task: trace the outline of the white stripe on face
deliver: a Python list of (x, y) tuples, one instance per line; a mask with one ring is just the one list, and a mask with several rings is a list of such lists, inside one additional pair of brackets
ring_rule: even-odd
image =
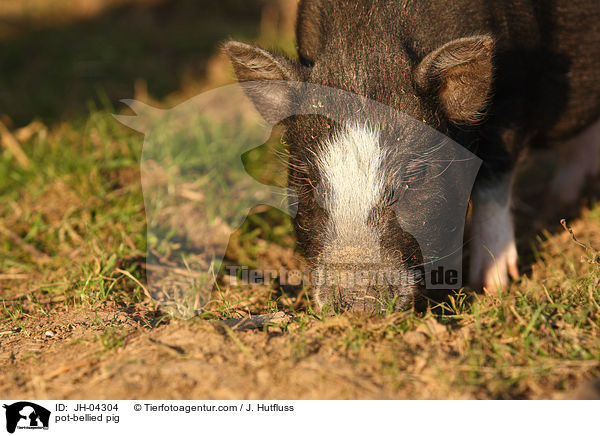
[(380, 305), (385, 306), (385, 295), (396, 299), (397, 304), (405, 305), (414, 293), (414, 285), (394, 282), (397, 294), (390, 295), (390, 271), (406, 272), (405, 266), (395, 267), (382, 251), (379, 232), (368, 221), (373, 208), (377, 206), (384, 193), (386, 153), (380, 143), (381, 139), (379, 128), (352, 123), (347, 124), (330, 138), (323, 142), (316, 159), (321, 178), (321, 184), (316, 190), (319, 203), (329, 214), (328, 226), (325, 233), (324, 244), (317, 269), (320, 273), (332, 274), (333, 279), (317, 286), (315, 290), (316, 302), (320, 308), (326, 303), (346, 305), (358, 309)]
[(325, 209), (329, 212), (331, 222), (338, 237), (345, 233), (360, 230), (365, 226), (370, 212), (380, 199), (383, 191), (383, 177), (380, 173), (383, 159), (383, 154), (379, 142), (379, 129), (356, 123), (345, 125), (343, 129), (324, 142), (321, 152), (318, 158), (318, 165), (323, 183), (322, 190)]

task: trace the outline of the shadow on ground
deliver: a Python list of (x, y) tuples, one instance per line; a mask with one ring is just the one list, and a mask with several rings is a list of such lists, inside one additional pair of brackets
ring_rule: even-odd
[[(230, 37), (245, 39), (255, 39), (259, 32), (261, 12), (266, 0), (226, 0), (215, 2), (204, 0), (180, 0), (131, 4), (100, 12), (97, 16), (77, 19), (70, 23), (53, 24), (33, 21), (27, 17), (0, 17), (0, 64), (2, 68), (2, 83), (0, 87), (0, 114), (7, 114), (17, 126), (28, 124), (35, 116), (47, 122), (87, 115), (91, 100), (100, 106), (112, 105), (120, 99), (132, 97), (136, 93), (144, 93), (146, 84), (149, 95), (160, 100), (189, 83), (204, 77), (208, 60), (218, 43)], [(140, 89), (134, 90), (135, 82)]]

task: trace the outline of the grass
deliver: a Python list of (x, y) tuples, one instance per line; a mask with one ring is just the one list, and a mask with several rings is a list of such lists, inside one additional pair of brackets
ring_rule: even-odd
[[(157, 24), (134, 9), (114, 10), (88, 23), (75, 22), (65, 27), (39, 29), (1, 42), (11, 49), (0, 56), (15, 59), (8, 77), (13, 85), (3, 101), (12, 107), (13, 131), (38, 116), (44, 123), (19, 144), (30, 162), (27, 168), (20, 165), (6, 148), (0, 154), (0, 358), (4, 370), (0, 376), (0, 395), (5, 397), (98, 398), (551, 398), (568, 397), (582, 382), (600, 377), (600, 274), (595, 247), (600, 248), (600, 205), (591, 200), (588, 207), (567, 214), (578, 244), (555, 220), (522, 237), (524, 277), (496, 296), (475, 296), (463, 290), (420, 313), (411, 311), (376, 315), (315, 313), (310, 303), (310, 289), (281, 285), (276, 281), (256, 285), (234, 284), (222, 273), (203, 313), (188, 320), (178, 320), (147, 298), (145, 252), (161, 239), (147, 239), (147, 219), (139, 177), (143, 136), (117, 123), (110, 114), (124, 109), (114, 101), (132, 95), (129, 87), (148, 61), (143, 47), (150, 43), (180, 48), (164, 54), (164, 59), (175, 59), (175, 77), (164, 73), (164, 63), (153, 64), (145, 74), (152, 98), (165, 105), (182, 100), (203, 86), (205, 68), (215, 42), (232, 33), (218, 27), (223, 20), (195, 30), (185, 12), (194, 7), (184, 1), (183, 9), (175, 9), (165, 31), (169, 41), (151, 39)], [(229, 239), (225, 263), (275, 269), (301, 267), (287, 215), (273, 208), (258, 207)], [(256, 331), (236, 331), (218, 326), (221, 319), (281, 311), (293, 314), (293, 321)], [(25, 85), (44, 70), (29, 64), (27, 49), (40, 40), (50, 48), (40, 64), (60, 66), (53, 78), (27, 103)], [(279, 145), (275, 134), (269, 144), (244, 155), (244, 164), (257, 180), (281, 184), (272, 168), (261, 171), (261, 161), (274, 162)], [(69, 66), (89, 48), (116, 78), (84, 79), (73, 76)], [(216, 164), (214, 156), (199, 160), (185, 148), (175, 153), (177, 166), (198, 171)], [(189, 65), (189, 55), (204, 43), (196, 85), (182, 84), (179, 69)], [(203, 201), (216, 215), (230, 206), (219, 192), (211, 192)], [(239, 28), (237, 20), (243, 21), (243, 7), (228, 23), (249, 39), (259, 33), (249, 22)], [(203, 191), (206, 180), (188, 180), (185, 170), (171, 180), (175, 185), (193, 181), (192, 190)], [(82, 39), (71, 58), (59, 48), (74, 34)], [(132, 17), (142, 31), (134, 41), (125, 24)], [(163, 256), (180, 241), (172, 237), (161, 250)], [(69, 111), (63, 107), (74, 99), (86, 101)], [(115, 31), (107, 41), (100, 38), (114, 22)], [(79, 88), (72, 94), (64, 89), (72, 79)], [(122, 54), (131, 59), (121, 68)], [(219, 136), (204, 141), (215, 146)], [(237, 177), (241, 175), (218, 173), (219, 177)], [(60, 50), (57, 60), (49, 59)], [(181, 23), (181, 33), (173, 31)]]

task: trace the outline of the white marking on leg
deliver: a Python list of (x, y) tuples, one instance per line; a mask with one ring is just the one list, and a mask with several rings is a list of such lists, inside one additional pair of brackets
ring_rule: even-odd
[(517, 255), (512, 217), (510, 209), (512, 177), (508, 177), (493, 188), (476, 191), (473, 196), (472, 223), (472, 235), (470, 265), (470, 282), (472, 286), (485, 288), (489, 291), (494, 291), (500, 288), (506, 288), (509, 282), (509, 277), (518, 278)]
[(600, 169), (600, 121), (596, 122), (578, 135), (561, 144), (560, 149), (560, 162), (566, 162), (559, 169), (553, 179), (551, 186), (551, 191), (554, 197), (565, 204), (574, 203), (577, 199), (588, 177), (597, 175)]

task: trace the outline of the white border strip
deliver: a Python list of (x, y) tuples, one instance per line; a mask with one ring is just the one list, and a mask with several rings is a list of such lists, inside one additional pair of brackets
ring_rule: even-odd
[[(51, 412), (48, 429), (40, 432), (26, 428), (17, 428), (14, 435), (133, 435), (210, 434), (259, 435), (273, 434), (292, 435), (343, 435), (347, 434), (374, 435), (389, 433), (395, 434), (470, 435), (504, 435), (508, 433), (553, 435), (578, 434), (597, 434), (597, 417), (599, 401), (289, 401), (173, 401), (125, 400), (103, 401), (79, 400), (61, 401), (31, 400), (36, 404), (45, 408)], [(0, 435), (6, 433), (6, 412), (2, 412)], [(19, 400), (4, 400), (2, 404), (9, 405)]]

